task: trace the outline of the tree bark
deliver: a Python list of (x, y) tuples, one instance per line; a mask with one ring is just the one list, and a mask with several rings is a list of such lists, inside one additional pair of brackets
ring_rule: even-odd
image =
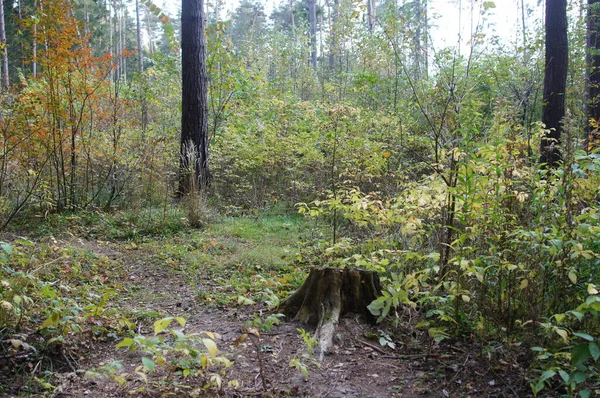
[(208, 151), (208, 115), (207, 92), (208, 84), (206, 64), (206, 41), (204, 31), (204, 21), (203, 0), (182, 0), (182, 12), (181, 23), (182, 39), (181, 43), (182, 57), (182, 126), (180, 146), (180, 173), (178, 194), (180, 197), (196, 190), (203, 190), (209, 184)]
[(308, 0), (308, 13), (310, 29), (311, 56), (311, 64), (314, 71), (316, 71), (317, 67), (317, 56), (316, 33), (316, 27), (317, 23), (316, 12), (316, 3), (315, 5), (316, 0)]
[(546, 0), (546, 9), (545, 71), (542, 116), (542, 121), (548, 131), (542, 138), (540, 147), (541, 155), (540, 162), (545, 164), (549, 167), (557, 167), (561, 159), (561, 154), (559, 148), (562, 128), (561, 122), (565, 114), (565, 98), (568, 67), (567, 13), (567, 0)]
[(591, 150), (598, 139), (598, 123), (600, 123), (600, 0), (588, 0), (587, 41), (586, 45), (587, 49), (586, 58), (588, 70), (587, 89), (586, 113), (588, 121), (586, 131), (586, 149)]
[(333, 9), (330, 16), (330, 38), (329, 61), (329, 68), (333, 75), (335, 69), (335, 57), (338, 50), (338, 41), (337, 24), (339, 8), (339, 0), (333, 0)]
[(375, 0), (367, 0), (367, 25), (368, 31), (372, 33), (373, 30), (375, 25), (376, 17)]
[(336, 326), (340, 318), (348, 313), (353, 313), (361, 315), (369, 322), (374, 323), (376, 318), (369, 312), (367, 306), (381, 295), (381, 290), (378, 273), (372, 271), (326, 268), (312, 268), (308, 277), (302, 286), (280, 306), (280, 310), (286, 315), (306, 324), (317, 327), (315, 337), (319, 342), (322, 355), (331, 351), (333, 335)]
[(138, 63), (138, 67), (140, 90), (141, 119), (142, 135), (144, 137), (146, 132), (147, 120), (147, 108), (145, 94), (145, 78), (143, 75), (144, 70), (143, 65), (143, 49), (141, 35), (141, 28), (140, 11), (139, 0), (135, 0), (136, 12), (136, 32)]
[(6, 89), (8, 89), (10, 85), (9, 82), (8, 57), (5, 23), (4, 10), (3, 0), (0, 0), (0, 52), (2, 55), (2, 86)]

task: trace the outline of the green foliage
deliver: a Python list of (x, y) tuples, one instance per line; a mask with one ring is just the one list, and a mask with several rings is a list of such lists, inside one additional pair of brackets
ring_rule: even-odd
[[(97, 369), (86, 373), (86, 377), (98, 377), (107, 375), (121, 385), (127, 384), (127, 380), (133, 377), (147, 383), (151, 374), (161, 369), (169, 373), (167, 380), (172, 380), (170, 385), (162, 385), (163, 390), (176, 386), (175, 376), (185, 378), (198, 378), (205, 389), (214, 388), (221, 390), (223, 386), (223, 378), (227, 369), (233, 365), (227, 358), (218, 355), (218, 349), (215, 341), (221, 337), (217, 334), (209, 332), (186, 334), (176, 329), (168, 329), (172, 322), (176, 321), (181, 327), (185, 327), (185, 319), (180, 317), (168, 317), (154, 321), (154, 336), (149, 337), (137, 334), (122, 340), (116, 347), (142, 353), (141, 364), (131, 373), (118, 373), (114, 371), (114, 367)], [(144, 391), (144, 387), (140, 387), (138, 391)]]
[(311, 334), (305, 330), (301, 328), (298, 328), (297, 330), (306, 346), (307, 349), (310, 354), (314, 354), (315, 352), (315, 346), (319, 344), (317, 340), (313, 338)]
[[(555, 174), (527, 166), (527, 141), (514, 137), (482, 144), (473, 152), (440, 153), (444, 168), (434, 175), (423, 178), (419, 184), (408, 183), (405, 190), (395, 198), (385, 199), (375, 192), (366, 194), (356, 188), (342, 190), (321, 199), (299, 205), (299, 211), (311, 217), (324, 218), (341, 217), (344, 238), (332, 247), (323, 247), (307, 258), (313, 263), (344, 267), (351, 266), (376, 270), (383, 275), (383, 295), (368, 307), (381, 320), (395, 314), (393, 309), (405, 306), (420, 310), (425, 317), (418, 326), (425, 326), (436, 341), (454, 335), (505, 336), (535, 338), (537, 331), (530, 322), (536, 319), (544, 319), (575, 306), (585, 291), (585, 283), (598, 283), (597, 262), (600, 257), (596, 238), (597, 211), (593, 202), (597, 194), (597, 156), (575, 152)], [(447, 245), (431, 239), (437, 236), (453, 236)]]
[[(79, 356), (86, 345), (91, 346), (98, 341), (114, 339), (120, 334), (136, 327), (114, 304), (114, 298), (123, 288), (117, 281), (122, 277), (120, 266), (106, 257), (75, 249), (57, 242), (52, 238), (38, 243), (20, 238), (0, 245), (4, 253), (0, 261), (0, 344), (7, 358), (19, 357), (26, 363), (37, 363), (58, 355), (70, 357), (75, 353)], [(53, 371), (35, 372), (30, 376), (34, 389), (53, 390)], [(2, 377), (11, 377), (10, 372)]]
[(548, 322), (541, 324), (551, 345), (549, 348), (537, 347), (532, 348), (537, 354), (536, 361), (541, 368), (539, 375), (530, 385), (535, 396), (547, 388), (552, 388), (551, 382), (560, 382), (564, 387), (569, 397), (588, 397), (592, 395), (590, 387), (599, 381), (598, 365), (600, 357), (600, 337), (595, 333), (587, 333), (597, 330), (599, 324), (598, 311), (600, 307), (600, 298), (595, 285), (587, 284), (587, 298), (573, 310), (553, 315)]

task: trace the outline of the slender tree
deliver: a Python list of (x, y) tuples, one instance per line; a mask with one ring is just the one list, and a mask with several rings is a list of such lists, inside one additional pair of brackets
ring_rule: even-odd
[(136, 12), (136, 38), (137, 44), (138, 66), (138, 71), (140, 83), (140, 93), (141, 115), (141, 121), (142, 133), (145, 137), (145, 135), (147, 124), (147, 107), (145, 95), (145, 78), (143, 75), (144, 70), (143, 65), (143, 53), (141, 33), (140, 9), (139, 0), (135, 0)]
[(372, 32), (375, 25), (376, 17), (376, 9), (375, 0), (367, 0), (367, 27), (369, 32)]
[(541, 152), (540, 162), (544, 163), (551, 167), (556, 167), (560, 161), (561, 155), (559, 148), (562, 128), (561, 122), (565, 114), (565, 99), (568, 65), (567, 10), (567, 0), (546, 0), (546, 20), (545, 25), (546, 29), (545, 50), (545, 69), (543, 99), (542, 120), (548, 132), (542, 137), (540, 148)]
[(308, 13), (310, 29), (311, 56), (311, 63), (312, 67), (316, 72), (317, 64), (317, 56), (316, 33), (317, 18), (316, 13), (316, 0), (308, 0)]
[(590, 149), (595, 141), (595, 136), (598, 136), (598, 123), (600, 123), (600, 0), (588, 0), (587, 51), (588, 80), (587, 95), (586, 112), (588, 120), (586, 134), (587, 147)]
[(206, 42), (204, 30), (204, 15), (203, 0), (182, 0), (181, 28), (182, 34), (181, 46), (182, 54), (182, 125), (180, 147), (180, 177), (178, 194), (181, 196), (189, 193), (194, 189), (203, 189), (209, 184), (208, 149), (208, 114), (207, 92), (208, 86), (206, 56)]
[(5, 88), (9, 88), (8, 60), (8, 56), (6, 36), (5, 22), (4, 13), (4, 5), (2, 0), (0, 0), (0, 52), (2, 55), (2, 84)]
[(337, 44), (338, 37), (337, 28), (337, 24), (339, 9), (339, 0), (333, 0), (333, 8), (331, 5), (329, 0), (327, 0), (327, 4), (329, 9), (329, 28), (330, 32), (329, 43), (329, 70), (333, 73), (335, 69), (335, 58), (336, 54), (338, 45)]

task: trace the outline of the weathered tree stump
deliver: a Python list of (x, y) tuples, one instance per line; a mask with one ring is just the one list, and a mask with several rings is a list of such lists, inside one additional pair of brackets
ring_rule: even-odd
[(374, 323), (376, 318), (370, 313), (367, 307), (370, 303), (381, 295), (381, 288), (378, 274), (373, 271), (369, 271), (353, 269), (313, 268), (303, 285), (291, 296), (281, 304), (280, 309), (285, 315), (292, 317), (296, 320), (316, 327), (315, 338), (320, 344), (321, 357), (331, 350), (334, 331), (340, 318), (348, 313), (355, 313), (363, 316), (369, 322)]

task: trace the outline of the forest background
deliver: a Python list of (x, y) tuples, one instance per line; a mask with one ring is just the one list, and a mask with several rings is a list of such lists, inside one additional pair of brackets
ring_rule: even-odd
[[(219, 1), (206, 2), (206, 22), (211, 186), (208, 190), (174, 202), (179, 170), (181, 100), (179, 22), (150, 0), (129, 4), (123, 1), (3, 0), (3, 89), (0, 99), (0, 229), (11, 231), (37, 219), (52, 220), (66, 214), (111, 214), (142, 229), (165, 232), (210, 224), (214, 211), (226, 216), (255, 215), (266, 209), (301, 213), (327, 226), (324, 235), (297, 257), (304, 270), (309, 265), (368, 268), (382, 274), (384, 295), (370, 306), (373, 314), (393, 322), (403, 322), (400, 305), (422, 314), (417, 329), (426, 330), (433, 341), (459, 337), (533, 346), (530, 380), (534, 394), (559, 383), (570, 395), (590, 396), (598, 385), (598, 338), (600, 231), (598, 205), (600, 159), (596, 153), (597, 119), (590, 117), (595, 67), (590, 63), (597, 51), (592, 42), (596, 2), (568, 1), (568, 69), (564, 97), (567, 113), (562, 121), (559, 164), (540, 167), (540, 144), (550, 133), (542, 123), (545, 33), (543, 15), (523, 2), (462, 1), (457, 3), (456, 14), (465, 26), (464, 41), (450, 36), (446, 48), (434, 46), (432, 25), (438, 22), (425, 1), (293, 0), (278, 3), (268, 15), (260, 3), (244, 0), (228, 15)], [(46, 285), (16, 260), (29, 246), (25, 241), (2, 244), (2, 332), (7, 336), (21, 328), (27, 313), (56, 298), (39, 287)], [(515, 7), (519, 25), (512, 37), (499, 38), (484, 29), (488, 14), (498, 7)], [(59, 322), (73, 322), (56, 309), (38, 327), (60, 334)]]

